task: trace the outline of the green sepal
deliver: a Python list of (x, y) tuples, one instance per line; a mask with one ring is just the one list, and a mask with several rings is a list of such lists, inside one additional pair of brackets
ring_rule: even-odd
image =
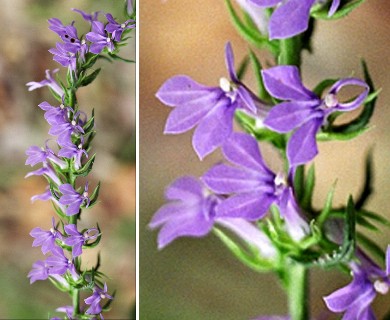
[(241, 81), (243, 78), (247, 70), (248, 65), (249, 63), (249, 59), (247, 55), (241, 62), (237, 70), (237, 78)]
[(261, 74), (262, 66), (260, 62), (255, 54), (251, 49), (249, 55), (249, 56), (252, 63), (257, 84), (258, 90), (258, 94), (260, 98), (261, 99), (265, 101), (271, 101), (271, 97), (265, 88), (262, 76)]
[(61, 199), (59, 198), (61, 197), (58, 197), (56, 190), (58, 191), (57, 187), (56, 186), (53, 182), (49, 181), (49, 188), (54, 199), (55, 198), (57, 200)]
[(99, 194), (100, 188), (100, 184), (101, 186), (100, 180), (97, 186), (94, 190), (90, 198), (89, 208), (96, 204)]
[(50, 282), (58, 289), (63, 292), (67, 292), (69, 291), (69, 287), (65, 287), (63, 284), (51, 277), (49, 277)]
[(353, 199), (350, 195), (348, 202), (345, 212), (344, 219), (343, 238), (343, 242), (339, 249), (332, 252), (332, 254), (327, 254), (323, 256), (316, 260), (313, 264), (323, 267), (330, 267), (338, 265), (342, 263), (348, 262), (352, 257), (355, 251), (356, 245), (356, 214)]
[(332, 186), (331, 190), (328, 192), (324, 207), (319, 215), (316, 220), (318, 226), (322, 227), (332, 211), (333, 199), (335, 191), (336, 183), (336, 181)]
[(273, 264), (269, 261), (260, 257), (258, 250), (248, 244), (249, 253), (239, 245), (231, 238), (225, 233), (221, 230), (215, 227), (214, 226), (213, 231), (215, 234), (222, 242), (233, 254), (238, 260), (248, 267), (256, 271), (261, 272), (269, 271), (273, 269)]
[[(253, 22), (249, 23), (244, 23), (240, 18), (233, 6), (231, 0), (225, 0), (227, 7), (233, 23), (242, 37), (249, 41), (256, 46), (260, 48), (265, 48), (271, 51), (273, 55), (277, 55), (278, 51), (278, 46), (276, 41), (270, 41), (267, 36), (263, 36), (254, 26)], [(245, 18), (248, 19), (248, 17)]]
[(96, 155), (95, 153), (84, 165), (83, 167), (73, 173), (74, 175), (79, 176), (87, 176), (92, 169), (95, 159)]
[(78, 80), (76, 85), (78, 86), (76, 87), (81, 87), (86, 86), (92, 83), (96, 78), (99, 74), (101, 70), (101, 68), (99, 68), (90, 73), (91, 74), (81, 76)]
[(293, 184), (294, 184), (294, 193), (296, 198), (299, 203), (302, 201), (305, 185), (305, 166), (303, 165), (301, 165), (296, 167), (295, 172)]
[(305, 181), (305, 187), (303, 188), (303, 192), (302, 197), (300, 203), (302, 208), (307, 209), (311, 209), (312, 207), (312, 201), (315, 183), (315, 168), (313, 163), (308, 170)]
[(368, 219), (372, 220), (383, 225), (383, 226), (390, 227), (390, 221), (384, 217), (380, 215), (370, 211), (364, 210), (360, 210), (359, 209), (358, 214)]
[(86, 134), (87, 134), (92, 130), (94, 129), (94, 119), (95, 113), (93, 108), (92, 110), (92, 114), (89, 120), (84, 124), (83, 129), (85, 133)]
[(356, 222), (357, 220), (357, 224), (370, 230), (375, 232), (379, 231), (378, 227), (377, 227), (366, 218), (362, 216), (358, 215), (357, 214)]
[(135, 63), (135, 60), (132, 60), (124, 58), (119, 56), (114, 53), (112, 53), (108, 52), (109, 57), (113, 59), (113, 60), (117, 60), (129, 63)]
[(61, 209), (53, 202), (55, 201), (52, 201), (52, 205), (54, 209), (57, 214), (61, 219), (65, 219), (66, 220), (70, 218), (64, 214), (66, 213), (63, 213)]
[(363, 0), (341, 0), (340, 5), (336, 12), (331, 16), (328, 15), (329, 9), (329, 5), (325, 6), (320, 5), (313, 8), (311, 12), (311, 16), (318, 19), (331, 20), (339, 19), (344, 17), (359, 6), (365, 1)]
[(358, 210), (362, 208), (365, 204), (374, 191), (373, 182), (373, 168), (372, 151), (370, 150), (367, 154), (365, 164), (365, 173), (364, 184), (359, 196), (357, 198), (356, 205), (356, 209)]
[(91, 68), (96, 62), (99, 57), (99, 55), (88, 52), (85, 56), (85, 62), (82, 67), (83, 71), (84, 70)]
[(48, 87), (51, 94), (55, 99), (61, 103), (62, 103), (62, 97), (55, 92), (54, 90), (49, 87)]
[(351, 132), (319, 132), (316, 136), (317, 141), (336, 141), (334, 140), (341, 141), (345, 141), (353, 139), (371, 130), (374, 127), (363, 127)]
[(358, 232), (357, 235), (357, 239), (359, 243), (360, 244), (364, 246), (368, 251), (374, 255), (382, 262), (384, 261), (385, 253), (383, 249), (374, 241), (362, 233)]

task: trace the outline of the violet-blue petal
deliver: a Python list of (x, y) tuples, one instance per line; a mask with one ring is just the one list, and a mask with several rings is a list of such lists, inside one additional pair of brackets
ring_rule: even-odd
[(241, 133), (233, 133), (230, 137), (224, 144), (222, 148), (223, 153), (226, 159), (235, 164), (239, 166), (245, 167), (262, 173), (268, 176), (273, 176), (273, 174), (266, 166), (264, 162), (258, 146), (257, 140), (251, 136), (247, 134)]
[(257, 110), (257, 108), (254, 100), (252, 96), (248, 90), (242, 85), (238, 85), (237, 90), (237, 92), (239, 96), (243, 102), (245, 107), (254, 114), (256, 114)]
[(333, 0), (331, 6), (329, 10), (328, 15), (330, 17), (336, 12), (340, 4), (340, 0)]
[(273, 189), (268, 185), (264, 181), (261, 174), (256, 171), (248, 170), (241, 168), (233, 167), (223, 164), (219, 164), (214, 166), (203, 175), (202, 179), (209, 188), (218, 194), (244, 193), (256, 190), (261, 190), (272, 193)]
[(328, 296), (324, 297), (324, 301), (329, 309), (334, 312), (343, 312), (347, 310), (360, 296), (365, 294), (366, 292), (370, 292), (374, 290), (370, 281), (366, 278), (364, 274), (354, 274), (353, 280), (347, 285), (337, 290)]
[(310, 15), (310, 10), (315, 1), (316, 0), (289, 0), (276, 9), (273, 13), (270, 19), (269, 25), (269, 29), (270, 39), (280, 39), (289, 38), (305, 31), (308, 27)]
[(310, 161), (317, 155), (318, 151), (316, 139), (316, 135), (319, 129), (322, 124), (323, 120), (322, 118), (316, 118), (307, 122), (294, 132), (290, 139), (288, 143), (287, 150), (287, 157), (291, 167), (299, 165), (304, 164)]
[(313, 107), (318, 106), (318, 101), (293, 101), (291, 102), (284, 102), (279, 104), (272, 108), (267, 116), (264, 121), (264, 125), (274, 131), (281, 133), (286, 133), (300, 126), (312, 118), (322, 114), (322, 111), (319, 110), (315, 111)]
[(227, 103), (227, 97), (219, 101), (216, 105), (199, 124), (195, 130), (192, 141), (194, 149), (200, 159), (202, 159), (224, 143), (232, 133), (233, 129), (233, 119), (236, 107)]
[(390, 274), (390, 245), (388, 245), (386, 252), (386, 275), (389, 276)]
[(265, 87), (270, 94), (276, 98), (284, 100), (306, 100), (319, 99), (312, 92), (303, 86), (301, 78), (299, 73), (299, 69), (295, 66), (277, 66), (261, 71)]
[(74, 224), (69, 224), (64, 226), (65, 232), (69, 235), (80, 235), (80, 234), (77, 229), (77, 226)]
[(48, 271), (48, 267), (44, 261), (38, 260), (40, 261), (37, 261), (33, 264), (32, 269), (28, 274), (28, 278), (30, 278), (30, 284), (31, 284), (38, 280), (46, 280), (49, 276)]
[[(206, 219), (201, 206), (194, 206), (190, 206), (178, 208), (177, 214), (174, 216), (169, 213), (169, 211), (165, 211), (169, 214), (169, 219), (165, 219), (164, 225), (162, 226), (158, 235), (158, 248), (161, 249), (166, 246), (178, 237), (184, 236), (201, 237), (209, 233), (213, 225), (213, 219)], [(160, 213), (158, 211), (156, 214), (159, 219), (163, 220)], [(150, 228), (157, 224), (152, 220)]]
[(81, 199), (69, 205), (67, 209), (66, 210), (66, 215), (70, 216), (76, 214), (80, 211), (80, 207), (82, 203), (82, 201)]
[(171, 184), (166, 188), (165, 195), (166, 199), (171, 200), (194, 201), (199, 201), (203, 196), (203, 188), (199, 180), (194, 177), (190, 176), (184, 176), (177, 179)]
[(215, 101), (207, 101), (207, 100), (196, 104), (192, 103), (176, 107), (175, 109), (171, 111), (167, 119), (164, 131), (165, 134), (175, 134), (182, 133), (191, 129), (201, 121), (214, 106)]
[(216, 218), (220, 217), (243, 218), (249, 220), (254, 220), (261, 219), (267, 212), (270, 206), (276, 199), (274, 195), (261, 192), (255, 192), (249, 193), (239, 194), (228, 198), (216, 206)]
[(251, 0), (249, 1), (259, 6), (264, 7), (271, 7), (275, 6), (281, 2), (283, 0)]
[(353, 78), (346, 78), (338, 81), (333, 85), (329, 91), (329, 93), (333, 94), (337, 94), (343, 87), (348, 86), (356, 86), (361, 87), (364, 89), (356, 98), (351, 101), (344, 103), (340, 103), (333, 109), (340, 111), (349, 111), (353, 110), (357, 108), (363, 103), (367, 96), (369, 91), (369, 87), (366, 82), (363, 81), (359, 79)]
[(176, 106), (185, 105), (190, 103), (195, 106), (196, 104), (200, 105), (207, 104), (215, 104), (220, 96), (222, 95), (222, 90), (216, 87), (208, 87), (200, 84), (196, 82), (189, 77), (184, 75), (179, 75), (171, 78), (166, 81), (160, 88), (156, 94), (156, 96), (160, 101), (169, 106)]
[(229, 41), (225, 46), (225, 62), (229, 75), (230, 79), (234, 82), (239, 82), (235, 69), (234, 62), (234, 57), (232, 47)]

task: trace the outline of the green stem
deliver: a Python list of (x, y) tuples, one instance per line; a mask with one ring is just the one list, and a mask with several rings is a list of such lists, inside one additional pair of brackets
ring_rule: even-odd
[(287, 275), (287, 290), (288, 298), (289, 314), (292, 320), (309, 320), (309, 312), (308, 289), (308, 270), (304, 266), (297, 264), (293, 264), (288, 266)]
[(72, 292), (73, 311), (73, 316), (78, 316), (80, 312), (79, 304), (80, 292), (78, 289), (73, 289)]
[(278, 65), (294, 65), (300, 68), (301, 62), (302, 40), (300, 35), (291, 38), (281, 39), (280, 42), (280, 53), (278, 59)]

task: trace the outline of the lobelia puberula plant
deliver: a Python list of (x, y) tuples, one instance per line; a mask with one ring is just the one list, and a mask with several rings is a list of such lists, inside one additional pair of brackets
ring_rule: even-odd
[[(356, 227), (378, 230), (376, 224), (389, 225), (388, 220), (366, 208), (366, 202), (373, 192), (371, 155), (367, 156), (363, 186), (359, 195), (349, 197), (344, 206), (334, 206), (332, 202), (336, 187), (331, 187), (322, 208), (315, 207), (312, 200), (315, 183), (315, 164), (309, 165), (318, 155), (318, 141), (347, 141), (357, 137), (369, 130), (378, 92), (374, 87), (366, 63), (362, 62), (363, 78), (349, 77), (338, 79), (325, 79), (312, 89), (307, 88), (300, 69), (303, 50), (311, 51), (311, 41), (317, 19), (331, 20), (343, 18), (365, 1), (362, 0), (237, 0), (239, 7), (234, 6), (230, 0), (225, 0), (233, 22), (242, 36), (256, 47), (269, 50), (274, 60), (263, 69), (260, 58), (252, 49), (236, 71), (232, 47), (229, 42), (224, 49), (228, 78), (221, 78), (218, 86), (210, 87), (198, 83), (188, 76), (180, 75), (167, 80), (155, 94), (161, 102), (172, 108), (167, 120), (164, 134), (179, 134), (195, 128), (192, 141), (193, 148), (201, 160), (219, 147), (227, 163), (219, 163), (207, 171), (200, 179), (190, 176), (180, 177), (166, 189), (165, 195), (168, 202), (156, 212), (149, 224), (152, 229), (160, 228), (157, 241), (160, 250), (181, 236), (202, 237), (212, 231), (242, 263), (259, 272), (275, 272), (287, 294), (289, 314), (280, 318), (297, 320), (310, 319), (308, 292), (308, 273), (311, 268), (335, 268), (352, 276), (350, 284), (328, 294), (323, 300), (328, 310), (347, 320), (376, 319), (371, 305), (377, 294), (386, 294), (390, 286), (390, 245), (385, 251)], [(265, 144), (271, 144), (284, 164), (282, 172), (272, 172), (263, 159), (259, 148)], [(250, 90), (242, 80), (250, 62), (252, 64), (257, 83), (257, 93)], [(351, 120), (338, 122), (340, 115), (359, 108), (360, 113)], [(234, 120), (240, 125), (242, 132), (233, 132)], [(266, 316), (258, 319), (272, 319), (280, 316)]]
[(115, 293), (110, 293), (104, 280), (105, 276), (100, 270), (100, 254), (94, 267), (86, 268), (82, 263), (83, 251), (97, 246), (101, 240), (102, 234), (99, 224), (89, 228), (81, 228), (78, 224), (82, 217), (83, 210), (91, 208), (98, 200), (100, 182), (95, 186), (90, 185), (87, 178), (91, 171), (95, 160), (91, 144), (96, 134), (94, 111), (89, 118), (81, 109), (77, 100), (77, 90), (92, 83), (98, 75), (101, 69), (94, 66), (99, 59), (131, 61), (118, 56), (120, 48), (126, 45), (130, 33), (135, 27), (135, 14), (133, 1), (129, 0), (125, 5), (125, 17), (120, 22), (109, 13), (96, 12), (89, 14), (77, 9), (73, 9), (89, 26), (90, 31), (83, 35), (79, 35), (74, 22), (65, 26), (58, 18), (49, 18), (49, 29), (56, 33), (60, 38), (55, 47), (49, 50), (53, 55), (53, 59), (67, 70), (66, 81), (61, 80), (57, 73), (60, 69), (46, 70), (46, 79), (39, 82), (28, 82), (29, 91), (47, 86), (57, 103), (42, 102), (38, 106), (45, 111), (44, 116), (50, 126), (49, 134), (53, 137), (47, 140), (44, 147), (30, 146), (26, 152), (27, 156), (26, 165), (42, 165), (40, 169), (30, 172), (26, 177), (37, 175), (45, 177), (48, 183), (46, 192), (32, 197), (32, 201), (43, 200), (52, 202), (56, 217), (52, 217), (52, 226), (48, 231), (38, 227), (33, 229), (30, 234), (34, 238), (33, 247), (41, 247), (43, 255), (48, 255), (47, 259), (36, 261), (28, 275), (30, 282), (49, 279), (59, 290), (69, 293), (72, 304), (57, 308), (56, 312), (65, 313), (61, 318), (55, 317), (50, 319), (103, 319), (103, 313), (109, 309)]

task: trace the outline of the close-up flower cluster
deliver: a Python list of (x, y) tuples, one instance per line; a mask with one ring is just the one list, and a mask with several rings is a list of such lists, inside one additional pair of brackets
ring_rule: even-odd
[[(90, 31), (80, 36), (75, 22), (67, 24), (56, 18), (49, 19), (49, 29), (57, 34), (60, 39), (49, 52), (53, 54), (53, 59), (67, 70), (65, 81), (58, 76), (59, 69), (46, 71), (46, 79), (38, 82), (27, 82), (29, 91), (44, 87), (48, 87), (54, 99), (53, 102), (44, 101), (38, 105), (44, 112), (44, 117), (50, 127), (48, 134), (52, 137), (46, 140), (44, 147), (34, 146), (29, 147), (26, 152), (27, 157), (26, 165), (40, 165), (39, 169), (30, 172), (25, 176), (43, 176), (47, 182), (46, 190), (42, 194), (34, 195), (31, 200), (51, 201), (54, 209), (51, 230), (45, 230), (39, 227), (34, 228), (29, 235), (34, 238), (33, 247), (40, 247), (43, 254), (47, 256), (44, 260), (36, 261), (28, 275), (31, 284), (39, 280), (49, 279), (58, 289), (70, 295), (69, 304), (55, 310), (66, 314), (66, 319), (103, 319), (103, 313), (109, 309), (116, 293), (107, 289), (106, 277), (100, 270), (102, 262), (100, 256), (96, 257), (96, 263), (93, 267), (83, 264), (82, 259), (86, 250), (98, 246), (103, 234), (98, 222), (93, 226), (81, 227), (82, 212), (92, 207), (97, 203), (100, 189), (100, 181), (96, 186), (89, 185), (88, 176), (93, 168), (96, 156), (92, 150), (92, 142), (97, 134), (94, 110), (90, 117), (82, 110), (77, 98), (77, 91), (82, 87), (90, 85), (100, 73), (101, 69), (94, 66), (99, 59), (114, 60), (131, 61), (118, 55), (121, 48), (126, 45), (130, 33), (135, 27), (135, 13), (128, 6), (129, 0), (124, 11), (128, 17), (118, 19), (109, 13), (97, 12), (90, 14), (74, 8), (75, 13), (80, 14)], [(57, 316), (50, 319), (62, 319)]]
[[(364, 9), (364, 1), (350, 0), (307, 1), (303, 0), (273, 1), (253, 0), (233, 2), (226, 0), (227, 8), (233, 22), (240, 35), (258, 50), (243, 44), (246, 55), (236, 63), (233, 41), (226, 41), (224, 59), (228, 76), (220, 75), (219, 86), (207, 86), (184, 74), (171, 77), (160, 85), (155, 95), (158, 100), (169, 108), (163, 134), (178, 135), (194, 129), (192, 137), (192, 148), (199, 160), (203, 160), (207, 169), (198, 179), (191, 173), (175, 179), (165, 190), (166, 203), (155, 212), (148, 223), (148, 228), (158, 231), (157, 244), (158, 250), (177, 245), (172, 241), (186, 237), (199, 238), (214, 234), (209, 241), (220, 240), (237, 260), (256, 272), (274, 274), (287, 298), (287, 311), (275, 310), (276, 317), (298, 320), (337, 316), (343, 319), (376, 319), (373, 305), (376, 295), (388, 293), (389, 283), (390, 250), (366, 236), (365, 232), (387, 227), (390, 223), (383, 215), (372, 212), (367, 203), (374, 190), (372, 152), (366, 158), (364, 180), (358, 195), (348, 190), (347, 197), (335, 204), (336, 190), (334, 183), (327, 194), (321, 196), (322, 204), (314, 203), (315, 186), (320, 183), (316, 177), (321, 174), (314, 165), (322, 155), (320, 145), (337, 142), (338, 149), (369, 132), (379, 92), (375, 86), (369, 69), (370, 61), (362, 60), (360, 72), (324, 76), (318, 81), (307, 81), (303, 66), (309, 54), (315, 54), (314, 42), (317, 30)], [(330, 269), (349, 275), (350, 284), (330, 287), (322, 294), (309, 287), (311, 275), (317, 268), (326, 271)], [(201, 277), (191, 265), (186, 265), (185, 257), (199, 254), (190, 250), (196, 248), (187, 241), (181, 248), (182, 260), (169, 251), (166, 255), (178, 259), (181, 269), (189, 269), (188, 276)], [(319, 296), (322, 307), (320, 312), (313, 313), (309, 296)], [(318, 72), (328, 67), (316, 61), (315, 67)], [(257, 296), (266, 295), (267, 287), (260, 288)], [(256, 79), (257, 90), (250, 89), (254, 86), (247, 78)], [(350, 159), (364, 158), (362, 154), (351, 154)], [(171, 311), (173, 320), (182, 313)], [(210, 57), (213, 61), (222, 60), (222, 56)], [(158, 304), (159, 312), (169, 310)], [(141, 314), (154, 314), (141, 308)], [(171, 278), (159, 283), (174, 283)], [(219, 161), (210, 167), (210, 159)], [(211, 257), (215, 253), (207, 252), (204, 256)], [(268, 157), (262, 156), (265, 148)]]

